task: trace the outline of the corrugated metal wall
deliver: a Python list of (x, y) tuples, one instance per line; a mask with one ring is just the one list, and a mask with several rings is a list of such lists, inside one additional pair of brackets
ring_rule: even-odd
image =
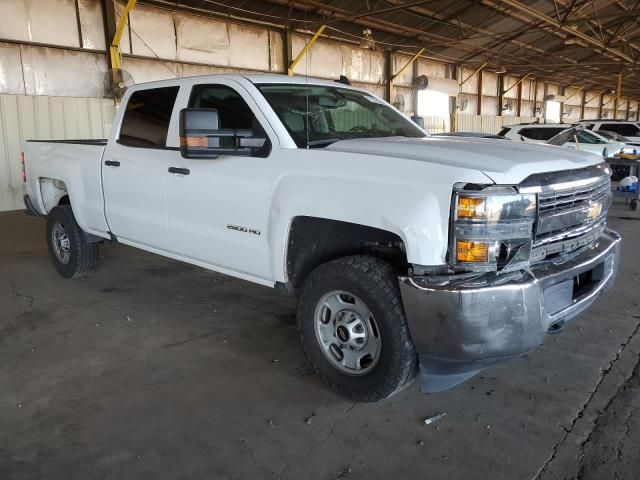
[(499, 132), (504, 126), (522, 123), (526, 123), (535, 121), (537, 117), (523, 117), (509, 116), (499, 117), (491, 115), (480, 115), (458, 114), (456, 117), (456, 131), (478, 132), (495, 134)]
[(23, 192), (23, 184), (19, 159), (25, 140), (32, 139), (107, 138), (115, 111), (113, 101), (104, 99), (88, 98), (13, 95), (1, 94), (0, 99), (0, 211), (19, 209), (23, 208), (22, 198)]

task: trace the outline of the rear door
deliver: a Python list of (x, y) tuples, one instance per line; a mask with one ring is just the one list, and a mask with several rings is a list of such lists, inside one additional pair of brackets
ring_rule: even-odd
[[(181, 108), (212, 108), (218, 111), (220, 129), (252, 129), (255, 135), (268, 138), (264, 148), (248, 156), (222, 155), (214, 159), (184, 159), (179, 151), (171, 152), (170, 167), (176, 172), (167, 176), (167, 203), (169, 227), (172, 248), (176, 254), (198, 261), (222, 271), (245, 274), (267, 280), (272, 277), (268, 244), (268, 228), (273, 177), (278, 149), (277, 136), (251, 96), (239, 83), (229, 79), (221, 79), (214, 84), (195, 84), (190, 92), (185, 88), (179, 101)], [(178, 145), (178, 136), (170, 141)]]
[(119, 108), (125, 108), (119, 132), (109, 141), (103, 157), (103, 185), (105, 200), (105, 214), (110, 231), (120, 239), (143, 246), (166, 250), (169, 242), (167, 220), (166, 193), (167, 169), (176, 152), (167, 146), (167, 139), (171, 126), (173, 110), (179, 90), (179, 86), (169, 86), (134, 91), (125, 106)]

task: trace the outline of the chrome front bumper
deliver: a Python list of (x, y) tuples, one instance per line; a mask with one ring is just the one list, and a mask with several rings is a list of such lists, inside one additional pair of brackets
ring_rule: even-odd
[(613, 284), (618, 267), (621, 240), (618, 234), (606, 229), (598, 239), (575, 255), (539, 264), (530, 269), (500, 275), (488, 274), (473, 277), (456, 275), (444, 277), (400, 277), (400, 287), (406, 316), (412, 338), (420, 357), (420, 373), (423, 392), (443, 391), (468, 379), (484, 367), (523, 355), (541, 344), (546, 333), (558, 331), (563, 324), (581, 313), (591, 305), (599, 295)]

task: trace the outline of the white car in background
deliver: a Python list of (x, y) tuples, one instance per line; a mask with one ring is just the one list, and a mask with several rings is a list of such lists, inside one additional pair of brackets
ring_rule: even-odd
[(561, 132), (572, 127), (572, 125), (566, 124), (548, 124), (526, 123), (524, 124), (517, 124), (505, 126), (498, 134), (499, 135), (512, 140), (521, 141), (529, 143), (537, 143), (542, 144)]
[(638, 147), (630, 146), (625, 143), (605, 137), (589, 130), (585, 130), (582, 126), (575, 126), (558, 134), (546, 142), (546, 144), (562, 146), (601, 155), (606, 158), (612, 156), (617, 153), (627, 150), (634, 150)]
[(575, 125), (567, 124), (518, 124), (504, 127), (498, 134), (515, 141), (523, 141), (529, 143), (534, 143), (545, 144), (554, 139), (553, 145), (560, 145), (565, 147), (584, 151), (600, 155), (606, 157), (623, 149), (626, 145), (619, 141), (607, 138), (595, 132), (584, 129), (578, 129), (574, 131), (569, 135), (562, 135), (567, 131), (575, 128)]
[(584, 125), (589, 130), (597, 132), (602, 130), (605, 131), (614, 132), (627, 138), (633, 142), (640, 142), (640, 127), (637, 122), (621, 120), (613, 120), (602, 119), (598, 120), (580, 120), (580, 124)]

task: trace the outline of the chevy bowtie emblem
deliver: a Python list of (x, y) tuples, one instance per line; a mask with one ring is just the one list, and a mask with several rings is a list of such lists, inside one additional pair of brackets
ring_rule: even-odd
[(602, 211), (602, 201), (591, 201), (590, 204), (589, 208), (587, 210), (587, 218), (593, 221), (597, 220), (600, 216)]

